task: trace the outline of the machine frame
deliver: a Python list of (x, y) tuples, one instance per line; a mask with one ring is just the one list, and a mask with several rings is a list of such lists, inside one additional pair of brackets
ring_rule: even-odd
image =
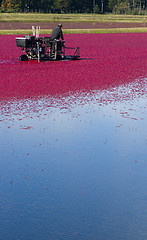
[[(38, 60), (38, 62), (46, 60), (52, 60), (50, 61), (61, 60), (75, 60), (79, 58), (80, 57), (79, 48), (79, 47), (74, 48), (72, 47), (65, 47), (65, 41), (63, 40), (56, 40), (58, 39), (51, 40), (51, 38), (49, 37), (38, 37), (27, 35), (29, 36), (20, 37), (16, 38), (16, 46), (21, 48), (22, 50), (25, 54), (22, 54), (19, 58), (20, 61), (27, 61), (30, 59), (34, 60)], [(66, 55), (66, 53), (68, 49), (73, 50), (73, 54), (71, 55)]]

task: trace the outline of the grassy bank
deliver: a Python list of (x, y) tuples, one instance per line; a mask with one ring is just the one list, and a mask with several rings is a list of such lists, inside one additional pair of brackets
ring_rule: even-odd
[(58, 21), (63, 22), (124, 22), (129, 23), (127, 22), (140, 23), (146, 23), (147, 21), (147, 17), (146, 15), (140, 16), (142, 15), (124, 15), (104, 14), (49, 14), (29, 13), (0, 13), (0, 21), (3, 22), (60, 22)]
[[(0, 22), (19, 22), (23, 23), (28, 22), (37, 22), (52, 22), (50, 23), (57, 22), (63, 22), (61, 23), (68, 22), (74, 22), (72, 23), (79, 22), (87, 22), (85, 23), (91, 22), (112, 23), (142, 23), (144, 27), (130, 28), (122, 28), (100, 29), (63, 29), (64, 33), (70, 34), (77, 33), (115, 33), (142, 32), (147, 32), (147, 26), (146, 28), (147, 20), (147, 16), (133, 15), (125, 15), (103, 14), (51, 14), (29, 13), (0, 13)], [(30, 29), (11, 29), (9, 30), (0, 30), (0, 35), (11, 34), (32, 34), (32, 30)], [(41, 29), (41, 34), (50, 34), (52, 30), (52, 29)]]
[[(132, 33), (147, 32), (147, 28), (114, 28), (110, 29), (65, 29), (65, 30), (63, 29), (64, 34), (74, 34), (91, 33)], [(32, 34), (32, 31), (29, 29), (21, 30), (21, 29), (19, 30), (0, 30), (0, 35), (17, 35), (25, 35)], [(52, 30), (50, 29), (42, 29), (40, 33), (41, 34), (51, 34)]]

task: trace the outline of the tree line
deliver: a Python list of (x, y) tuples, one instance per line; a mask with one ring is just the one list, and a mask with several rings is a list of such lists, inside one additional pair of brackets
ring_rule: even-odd
[(0, 12), (26, 12), (26, 13), (30, 12), (51, 13), (105, 13), (110, 12), (120, 14), (146, 14), (147, 6), (147, 0), (0, 0)]

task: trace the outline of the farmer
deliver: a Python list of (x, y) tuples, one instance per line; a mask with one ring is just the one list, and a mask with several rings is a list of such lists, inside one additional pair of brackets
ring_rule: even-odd
[[(62, 24), (58, 24), (52, 31), (51, 37), (50, 38), (51, 52), (51, 56), (54, 56), (55, 52), (55, 44), (54, 40), (57, 39), (55, 40), (60, 40), (60, 37), (63, 41), (64, 40), (62, 30)], [(60, 50), (61, 50), (62, 47), (60, 42), (57, 42), (57, 49)]]
[(63, 40), (64, 40), (62, 30), (62, 24), (58, 24), (52, 31), (51, 38), (50, 36), (51, 40), (57, 39), (61, 39), (60, 38)]

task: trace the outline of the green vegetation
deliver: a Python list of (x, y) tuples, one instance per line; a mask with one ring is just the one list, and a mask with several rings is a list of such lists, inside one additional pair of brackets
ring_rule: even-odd
[[(0, 13), (0, 22), (53, 22), (63, 22), (61, 23), (68, 22), (90, 22), (94, 23), (96, 22), (100, 22), (107, 23), (105, 22), (118, 23), (124, 22), (127, 23), (143, 23), (145, 27), (139, 28), (124, 28), (104, 29), (65, 29), (63, 28), (64, 33), (70, 34), (73, 33), (106, 33), (137, 32), (147, 32), (146, 24), (147, 22), (147, 14), (146, 16), (136, 15), (137, 16), (131, 15), (126, 15), (104, 14), (53, 14), (33, 13)], [(22, 29), (14, 30), (16, 29), (12, 30), (0, 30), (0, 35), (5, 34), (32, 34), (32, 30), (30, 29)], [(53, 29), (41, 29), (41, 34), (50, 34), (52, 30)]]
[(129, 23), (127, 22), (136, 23), (146, 23), (147, 21), (147, 15), (141, 16), (143, 15), (127, 15), (103, 14), (55, 14), (27, 13), (0, 13), (0, 22), (60, 22), (58, 21), (63, 22), (124, 22)]
[(0, 12), (23, 12), (30, 13), (30, 12), (34, 13), (38, 12), (39, 13), (104, 13), (111, 12), (121, 14), (133, 14), (146, 15), (147, 11), (147, 1), (145, 0), (79, 0), (81, 1), (75, 0), (0, 0)]
[[(147, 32), (147, 28), (113, 28), (111, 29), (64, 29), (64, 34), (73, 34), (92, 33), (130, 33), (143, 32)], [(32, 31), (30, 29), (27, 29), (23, 30), (0, 30), (0, 35), (13, 35), (11, 34), (18, 35), (27, 35), (32, 34)], [(42, 29), (40, 33), (41, 34), (51, 34), (52, 29)]]

